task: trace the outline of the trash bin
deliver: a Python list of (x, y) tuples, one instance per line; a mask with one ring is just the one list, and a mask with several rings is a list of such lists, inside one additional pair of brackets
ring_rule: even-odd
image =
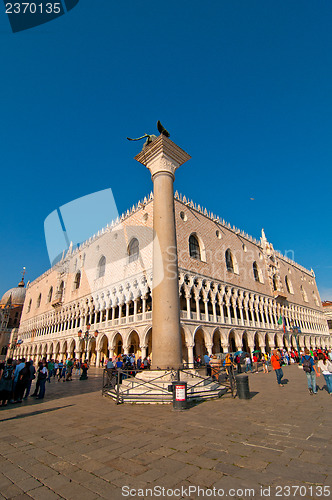
[(250, 399), (249, 382), (248, 383), (249, 377), (245, 374), (240, 374), (242, 375), (237, 375), (235, 376), (237, 391), (237, 395), (239, 399)]
[(184, 382), (176, 381), (172, 383), (173, 395), (173, 409), (176, 410), (183, 410), (187, 409), (187, 382)]

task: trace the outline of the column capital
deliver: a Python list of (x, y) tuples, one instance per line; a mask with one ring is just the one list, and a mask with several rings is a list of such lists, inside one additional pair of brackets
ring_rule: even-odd
[(170, 174), (174, 177), (175, 170), (191, 158), (187, 153), (165, 136), (162, 134), (155, 139), (138, 154), (134, 157), (138, 162), (146, 166), (150, 170), (152, 178), (156, 174), (161, 172)]

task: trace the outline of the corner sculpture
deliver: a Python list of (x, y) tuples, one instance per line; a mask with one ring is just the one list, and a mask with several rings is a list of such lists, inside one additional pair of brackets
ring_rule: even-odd
[[(128, 140), (132, 141), (136, 141), (141, 140), (146, 138), (146, 140), (143, 146), (143, 149), (147, 147), (153, 140), (157, 138), (157, 136), (153, 134), (149, 134), (145, 133), (144, 135), (138, 138), (131, 138), (127, 137)], [(169, 132), (165, 129), (159, 120), (157, 122), (157, 128), (160, 134), (161, 134), (167, 137), (171, 137), (170, 136)]]

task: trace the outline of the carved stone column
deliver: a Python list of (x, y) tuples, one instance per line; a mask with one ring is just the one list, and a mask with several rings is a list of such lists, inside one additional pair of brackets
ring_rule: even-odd
[(176, 169), (191, 157), (163, 134), (162, 134), (138, 154), (135, 159), (147, 167), (151, 173), (154, 190), (153, 215), (153, 225), (155, 236), (153, 246), (152, 330), (152, 339), (153, 351), (152, 368), (178, 368), (182, 365), (181, 346), (179, 293), (178, 286), (178, 268), (173, 186)]

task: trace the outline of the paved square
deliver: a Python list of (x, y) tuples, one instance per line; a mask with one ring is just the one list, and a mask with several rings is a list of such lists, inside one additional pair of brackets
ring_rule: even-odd
[[(46, 397), (42, 403), (31, 398), (20, 406), (12, 405), (0, 410), (0, 498), (12, 499), (31, 498), (44, 500), (62, 498), (73, 500), (80, 499), (157, 498), (159, 489), (139, 495), (141, 489), (160, 487), (176, 494), (171, 498), (204, 498), (202, 492), (212, 489), (216, 498), (221, 498), (221, 491), (230, 498), (264, 498), (263, 492), (268, 493), (271, 486), (269, 498), (328, 498), (328, 487), (332, 485), (331, 435), (332, 397), (323, 389), (316, 395), (309, 396), (304, 373), (296, 366), (284, 367), (284, 377), (288, 382), (283, 389), (277, 386), (275, 374), (250, 374), (249, 380), (252, 396), (250, 400), (233, 399), (228, 395), (219, 400), (204, 402), (184, 412), (175, 412), (170, 405), (116, 405), (109, 399), (101, 396), (101, 370), (91, 369), (88, 381), (52, 382), (46, 386)], [(317, 384), (321, 388), (325, 386), (324, 378), (320, 377)], [(136, 490), (137, 497), (128, 495), (131, 488)], [(197, 487), (201, 488), (199, 497)]]

